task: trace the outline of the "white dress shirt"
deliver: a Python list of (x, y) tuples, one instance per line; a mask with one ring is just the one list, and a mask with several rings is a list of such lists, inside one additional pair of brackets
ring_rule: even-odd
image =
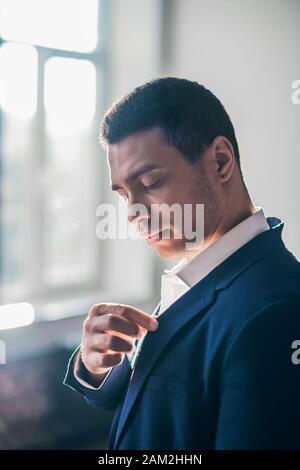
[(262, 209), (257, 207), (256, 212), (245, 219), (226, 233), (203, 251), (197, 255), (188, 263), (186, 257), (170, 270), (165, 270), (165, 274), (161, 275), (161, 306), (159, 311), (159, 315), (165, 311), (168, 307), (192, 287), (200, 281), (227, 258), (253, 238), (270, 228), (267, 222)]
[[(165, 274), (161, 275), (161, 304), (157, 316), (161, 315), (167, 308), (220, 264), (236, 251), (249, 241), (270, 228), (267, 222), (262, 208), (257, 208), (256, 212), (248, 217), (230, 230), (203, 251), (197, 255), (189, 262), (184, 258), (175, 266), (169, 270), (164, 270)], [(74, 374), (77, 380), (83, 385), (92, 389), (96, 389), (82, 379), (79, 374), (80, 368), (80, 359), (77, 355), (74, 366)], [(138, 356), (144, 337), (142, 340), (138, 340), (134, 352), (127, 355), (133, 366)], [(104, 380), (98, 388), (99, 390), (109, 375), (110, 370)]]

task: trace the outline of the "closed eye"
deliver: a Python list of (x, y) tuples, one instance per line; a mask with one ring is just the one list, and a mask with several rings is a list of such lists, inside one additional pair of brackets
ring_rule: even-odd
[(163, 178), (159, 178), (156, 182), (150, 185), (144, 185), (144, 188), (147, 189), (154, 189), (160, 186), (161, 182), (162, 182)]

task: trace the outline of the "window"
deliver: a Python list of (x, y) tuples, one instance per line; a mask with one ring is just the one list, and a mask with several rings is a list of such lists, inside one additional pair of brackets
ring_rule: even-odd
[(0, 247), (0, 304), (34, 305), (36, 319), (54, 319), (85, 313), (93, 302), (122, 302), (143, 307), (148, 301), (156, 305), (158, 288), (154, 278), (157, 266), (152, 250), (141, 240), (99, 240), (96, 236), (97, 217), (96, 212), (98, 204), (110, 202), (119, 206), (119, 202), (109, 188), (106, 160), (98, 143), (99, 125), (105, 108), (115, 97), (106, 78), (107, 30), (109, 2), (100, 0), (0, 0)]
[(44, 46), (63, 50), (83, 52), (92, 52), (96, 47), (99, 38), (97, 10), (98, 8), (98, 0), (12, 0), (1, 0), (0, 8), (1, 26), (1, 37), (5, 39), (22, 43)]
[(0, 0), (0, 66), (1, 204), (0, 208), (1, 250), (1, 303), (24, 301), (40, 302), (91, 290), (102, 283), (99, 268), (99, 243), (95, 235), (95, 206), (99, 204), (101, 193), (101, 166), (100, 149), (97, 142), (99, 122), (103, 111), (103, 103), (100, 92), (103, 88), (103, 46), (101, 38), (104, 10), (101, 3), (95, 0)]

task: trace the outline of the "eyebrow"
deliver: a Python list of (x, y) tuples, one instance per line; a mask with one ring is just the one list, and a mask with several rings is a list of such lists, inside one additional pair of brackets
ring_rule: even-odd
[[(154, 164), (145, 164), (135, 171), (129, 175), (125, 178), (125, 182), (129, 185), (139, 177), (148, 172), (154, 169), (156, 169), (160, 168), (160, 167)], [(111, 188), (114, 191), (120, 189), (122, 189), (119, 185), (115, 184), (113, 184), (112, 183)]]

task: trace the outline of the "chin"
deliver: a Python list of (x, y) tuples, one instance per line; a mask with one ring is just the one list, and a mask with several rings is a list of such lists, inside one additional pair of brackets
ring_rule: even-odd
[(167, 259), (170, 260), (175, 260), (183, 257), (184, 255), (184, 249), (180, 244), (180, 246), (172, 244), (167, 245), (159, 244), (158, 244), (156, 248), (157, 251), (161, 258)]

